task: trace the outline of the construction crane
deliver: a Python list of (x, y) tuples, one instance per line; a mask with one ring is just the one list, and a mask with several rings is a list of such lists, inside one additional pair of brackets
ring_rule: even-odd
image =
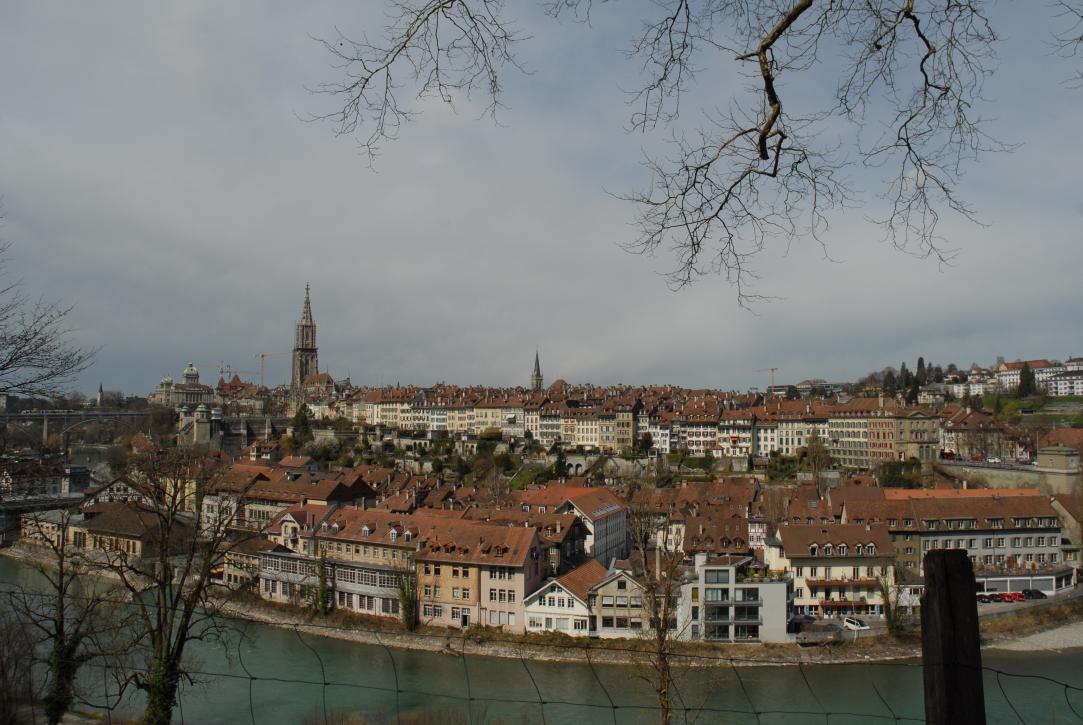
[(777, 367), (769, 367), (771, 368), (759, 369), (754, 372), (770, 372), (771, 378), (771, 385), (770, 390), (772, 394), (775, 386), (775, 372), (780, 369)]
[(231, 365), (220, 362), (216, 366), (220, 375), (225, 377), (227, 379), (231, 378), (235, 375), (255, 375), (261, 371), (236, 370)]
[(260, 386), (264, 388), (265, 366), (265, 360), (269, 357), (276, 357), (290, 355), (293, 351), (284, 351), (280, 352), (261, 352), (255, 356), (260, 358)]

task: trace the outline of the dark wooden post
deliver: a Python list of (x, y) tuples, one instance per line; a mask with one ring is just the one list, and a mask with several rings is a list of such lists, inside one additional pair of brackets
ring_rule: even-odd
[(981, 724), (986, 723), (975, 582), (971, 564), (964, 550), (936, 550), (924, 555), (925, 589), (921, 609), (923, 672), (926, 722), (935, 725), (958, 725)]

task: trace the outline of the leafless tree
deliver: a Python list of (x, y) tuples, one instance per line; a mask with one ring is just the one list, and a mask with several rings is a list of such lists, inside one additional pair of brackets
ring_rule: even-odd
[[(56, 302), (49, 302), (42, 298), (32, 301), (26, 296), (19, 281), (0, 285), (0, 393), (51, 398), (61, 394), (64, 387), (72, 383), (77, 375), (90, 365), (96, 351), (83, 349), (73, 344), (70, 339), (71, 331), (69, 317), (74, 307)], [(5, 256), (11, 245), (3, 242), (0, 246), (0, 278), (4, 274)]]
[(48, 681), (43, 698), (44, 714), (51, 725), (58, 724), (76, 700), (76, 678), (83, 665), (95, 659), (109, 660), (117, 673), (118, 655), (127, 649), (126, 624), (123, 609), (115, 606), (120, 599), (119, 587), (114, 580), (97, 577), (99, 562), (87, 556), (85, 550), (74, 542), (69, 525), (73, 517), (71, 511), (60, 510), (39, 513), (24, 518), (22, 539), (37, 549), (38, 556), (28, 562), (38, 572), (42, 586), (36, 590), (13, 589), (9, 592), (11, 609), (38, 634), (36, 639), (47, 653)]
[(28, 635), (25, 625), (10, 608), (4, 607), (0, 609), (0, 722), (18, 724), (31, 721), (23, 717), (22, 706), (34, 699), (32, 666), (34, 658), (33, 641)]
[(903, 611), (900, 605), (902, 597), (903, 587), (897, 583), (893, 583), (884, 577), (877, 577), (876, 585), (882, 601), (883, 618), (887, 629), (888, 635), (892, 637), (898, 637), (902, 632), (902, 621)]
[(166, 725), (170, 722), (182, 681), (190, 680), (185, 652), (189, 642), (224, 638), (226, 631), (219, 614), (230, 590), (214, 586), (214, 579), (225, 564), (227, 555), (247, 537), (236, 531), (244, 516), (244, 491), (228, 490), (241, 504), (219, 506), (212, 515), (199, 515), (204, 497), (217, 494), (220, 483), (214, 462), (200, 449), (168, 449), (134, 458), (129, 476), (156, 504), (143, 512), (149, 543), (141, 557), (131, 557), (119, 551), (109, 558), (108, 568), (129, 592), (136, 612), (139, 644), (148, 661), (146, 667), (132, 675), (129, 681), (147, 694), (147, 702), (142, 722), (152, 725)]
[[(1053, 45), (1060, 56), (1073, 59), (1077, 57), (1083, 44), (1083, 5), (1069, 0), (1060, 0), (1053, 4), (1058, 18), (1062, 23), (1062, 29), (1054, 35)], [(1083, 71), (1077, 71), (1075, 75), (1067, 82), (1073, 87), (1083, 87)]]
[(679, 675), (673, 641), (678, 637), (677, 623), (682, 577), (685, 571), (683, 546), (679, 542), (670, 544), (666, 536), (658, 536), (660, 520), (664, 522), (666, 518), (648, 509), (638, 508), (630, 511), (629, 520), (633, 549), (633, 558), (642, 567), (638, 579), (642, 587), (642, 604), (646, 618), (644, 635), (649, 645), (646, 649), (641, 677), (654, 689), (659, 710), (659, 722), (666, 725), (670, 724), (675, 703), (679, 702)]
[[(638, 234), (625, 244), (632, 252), (673, 254), (670, 282), (679, 288), (708, 273), (723, 273), (736, 288), (740, 304), (758, 298), (749, 285), (757, 278), (752, 262), (770, 241), (810, 237), (822, 244), (831, 213), (857, 197), (845, 173), (865, 166), (882, 205), (869, 216), (890, 243), (909, 253), (949, 262), (955, 250), (937, 231), (942, 214), (949, 211), (975, 221), (975, 213), (957, 189), (962, 175), (982, 152), (1008, 149), (985, 131), (983, 86), (995, 69), (997, 33), (991, 20), (991, 0), (911, 0), (657, 0), (626, 52), (641, 68), (641, 83), (629, 93), (631, 131), (668, 127), (672, 133), (672, 152), (645, 160), (654, 180), (647, 189), (623, 195), (637, 207)], [(505, 0), (389, 0), (390, 19), (380, 33), (322, 39), (341, 76), (314, 89), (337, 98), (332, 112), (314, 117), (332, 122), (337, 133), (357, 136), (371, 158), (419, 112), (413, 102), (435, 97), (447, 103), (481, 94), (488, 115), (500, 111), (505, 71), (520, 69), (516, 50), (528, 37), (510, 19)], [(734, 63), (747, 82), (722, 98), (699, 129), (681, 125), (682, 100), (701, 74), (720, 60)], [(818, 65), (833, 69), (836, 89), (804, 109), (787, 91)], [(1083, 39), (1077, 3), (1063, 0), (1055, 11), (1066, 30), (1054, 39), (1061, 54), (1074, 55)], [(594, 0), (541, 0), (542, 7), (554, 18), (590, 19)]]

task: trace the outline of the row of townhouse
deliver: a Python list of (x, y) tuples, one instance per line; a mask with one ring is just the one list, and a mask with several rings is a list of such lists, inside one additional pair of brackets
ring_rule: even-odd
[(434, 489), (417, 488), (429, 480), (420, 478), (394, 494), (395, 481), (386, 488), (387, 497), (372, 508), (347, 507), (333, 500), (311, 500), (280, 513), (264, 533), (281, 548), (261, 553), (260, 587), (263, 597), (285, 602), (312, 597), (317, 588), (319, 566), (325, 569), (334, 605), (348, 610), (381, 616), (398, 616), (398, 581), (406, 570), (416, 576), (421, 622), (447, 626), (492, 625), (523, 631), (523, 600), (546, 576), (561, 574), (586, 559), (609, 564), (625, 555), (627, 543), (627, 505), (608, 489), (561, 485), (518, 491), (510, 508), (504, 509), (474, 505), (426, 509), (427, 502), (439, 505), (443, 499), (433, 495), (449, 487), (440, 484)]
[(912, 498), (903, 498), (908, 492), (891, 490), (892, 499), (844, 501), (841, 505), (842, 521), (849, 523), (874, 523), (886, 525), (897, 546), (900, 565), (920, 573), (924, 554), (933, 549), (965, 549), (976, 570), (1039, 569), (1059, 566), (1064, 563), (1060, 519), (1049, 500), (1036, 489), (1018, 489), (1002, 492), (972, 489), (968, 491), (949, 491), (950, 495), (924, 497), (919, 489)]
[(923, 462), (935, 461), (943, 450), (958, 453), (976, 446), (965, 445), (964, 437), (998, 438), (994, 451), (1020, 452), (996, 421), (979, 412), (960, 415), (958, 406), (949, 406), (938, 413), (927, 407), (905, 406), (884, 397), (841, 399), (834, 401), (795, 401), (773, 400), (754, 406), (738, 407), (725, 404), (721, 398), (705, 394), (689, 396), (678, 404), (668, 401), (648, 403), (632, 394), (607, 398), (549, 401), (543, 393), (507, 393), (443, 398), (410, 388), (367, 392), (355, 406), (363, 409), (356, 419), (366, 423), (473, 434), (496, 429), (509, 438), (528, 435), (546, 447), (558, 444), (608, 452), (630, 450), (647, 436), (654, 452), (664, 454), (684, 450), (691, 454), (723, 458), (795, 454), (814, 440), (822, 441), (839, 467), (868, 470), (888, 461), (916, 459)]
[(408, 388), (365, 392), (353, 404), (353, 420), (357, 423), (403, 429), (475, 435), (497, 429), (505, 437), (520, 438), (529, 435), (547, 448), (555, 443), (613, 452), (631, 449), (636, 443), (635, 402), (622, 397), (594, 401), (550, 401), (541, 393), (504, 393), (500, 395), (480, 392), (445, 396)]
[[(894, 549), (884, 525), (820, 525), (784, 524), (767, 541), (763, 565), (747, 554), (691, 553), (674, 587), (677, 599), (671, 606), (670, 637), (680, 640), (723, 642), (791, 642), (796, 613), (829, 619), (850, 615), (879, 617), (884, 611), (883, 593), (896, 587)], [(547, 581), (526, 600), (527, 631), (558, 631), (572, 636), (617, 637), (640, 637), (660, 622), (652, 622), (645, 577), (651, 576), (650, 570), (624, 560), (607, 569), (595, 562)]]
[(320, 590), (319, 578), (322, 571), (329, 604), (345, 611), (399, 618), (404, 579), (411, 581), (417, 597), (419, 619), (423, 624), (465, 628), (473, 624), (499, 626), (515, 632), (524, 631), (523, 603), (526, 595), (536, 590), (549, 571), (536, 528), (504, 526), (443, 516), (430, 512), (401, 515), (389, 512), (308, 505), (284, 512), (265, 532), (280, 546), (260, 555), (259, 590), (263, 598), (284, 602), (310, 601)]
[[(673, 639), (687, 641), (733, 642), (788, 642), (793, 598), (792, 578), (780, 572), (771, 573), (754, 567), (754, 558), (747, 556), (710, 556), (698, 553), (683, 568), (670, 593), (663, 585), (654, 589), (654, 596), (672, 595), (669, 621), (665, 623)], [(561, 577), (548, 580), (526, 599), (527, 632), (557, 631), (572, 636), (608, 638), (631, 638), (644, 636), (661, 623), (653, 620), (648, 598), (651, 594), (644, 578), (652, 575), (633, 561), (617, 562), (608, 569), (593, 561)]]

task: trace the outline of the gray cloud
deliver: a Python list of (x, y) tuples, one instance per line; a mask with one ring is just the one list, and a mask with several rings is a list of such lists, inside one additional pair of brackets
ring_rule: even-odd
[[(750, 314), (735, 307), (733, 291), (717, 278), (673, 294), (662, 279), (668, 259), (628, 256), (616, 245), (630, 236), (631, 208), (604, 192), (642, 186), (641, 150), (659, 150), (662, 137), (619, 134), (627, 113), (620, 90), (633, 76), (617, 54), (635, 18), (619, 12), (592, 29), (547, 23), (528, 11), (522, 22), (535, 39), (523, 52), (536, 75), (510, 79), (504, 126), (476, 120), (478, 109), (464, 102), (455, 114), (433, 102), (369, 172), (351, 139), (334, 138), (328, 125), (300, 123), (296, 115), (326, 109), (329, 101), (303, 89), (333, 76), (327, 59), (308, 36), (371, 27), (381, 13), (377, 2), (321, 7), (194, 3), (164, 9), (135, 4), (54, 6), (19, 1), (0, 8), (0, 191), (4, 198), (3, 237), (15, 243), (12, 265), (31, 290), (77, 303), (78, 339), (105, 348), (81, 384), (145, 392), (165, 372), (176, 375), (187, 359), (258, 370), (257, 352), (288, 349), (305, 282), (311, 282), (323, 365), (360, 383), (433, 382), (525, 384), (536, 345), (548, 378), (600, 382), (666, 382), (739, 388), (768, 382), (756, 369), (777, 364), (780, 379), (851, 377), (919, 355), (940, 362), (1082, 353), (1075, 313), (1080, 303), (1076, 151), (1063, 148), (1083, 100), (1036, 69), (1051, 62), (1036, 46), (1046, 29), (1014, 9), (1003, 10), (1023, 50), (1005, 49), (1005, 69), (990, 88), (1001, 134), (1026, 145), (1016, 154), (986, 158), (969, 179), (969, 194), (989, 228), (952, 221), (948, 230), (963, 252), (952, 268), (906, 256), (877, 241), (860, 208), (838, 218), (828, 238), (833, 264), (808, 240), (769, 249), (759, 262), (762, 292), (781, 297)], [(689, 120), (736, 80), (728, 66), (686, 105)], [(1056, 90), (1057, 113), (1031, 115)], [(288, 365), (269, 359), (269, 375), (283, 381)]]

